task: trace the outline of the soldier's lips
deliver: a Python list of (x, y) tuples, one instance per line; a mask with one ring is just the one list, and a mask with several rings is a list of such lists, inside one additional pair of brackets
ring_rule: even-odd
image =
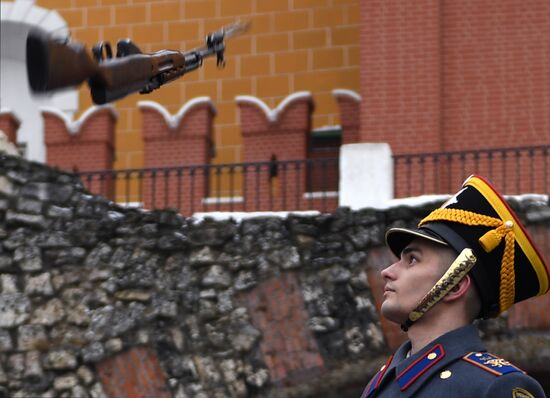
[(395, 290), (388, 286), (386, 286), (385, 285), (383, 294), (386, 295), (386, 294), (395, 292)]

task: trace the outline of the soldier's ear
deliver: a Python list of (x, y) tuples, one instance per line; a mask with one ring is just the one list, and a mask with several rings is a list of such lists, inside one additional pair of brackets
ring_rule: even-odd
[(472, 281), (471, 277), (468, 273), (464, 278), (462, 278), (460, 282), (442, 299), (445, 302), (450, 302), (458, 300), (466, 296), (466, 294), (472, 285)]

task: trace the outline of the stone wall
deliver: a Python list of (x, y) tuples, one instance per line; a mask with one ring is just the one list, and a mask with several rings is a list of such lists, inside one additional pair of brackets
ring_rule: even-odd
[[(101, 197), (89, 195), (75, 176), (16, 158), (0, 155), (0, 396), (119, 397), (322, 397), (337, 392), (342, 398), (348, 386), (353, 397), (377, 369), (390, 351), (377, 310), (372, 272), (368, 259), (371, 249), (382, 246), (385, 228), (394, 225), (412, 225), (438, 203), (423, 206), (393, 208), (386, 211), (369, 209), (353, 212), (346, 209), (313, 217), (291, 215), (285, 219), (270, 217), (248, 219), (241, 222), (187, 219), (173, 212), (125, 209)], [(512, 337), (503, 318), (484, 326), (487, 336)], [(521, 208), (547, 224), (548, 204), (533, 202)], [(531, 359), (540, 364), (548, 363), (548, 353), (540, 349)]]

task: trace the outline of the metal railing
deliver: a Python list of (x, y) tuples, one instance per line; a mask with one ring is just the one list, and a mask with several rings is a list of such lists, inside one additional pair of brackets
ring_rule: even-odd
[[(79, 173), (84, 185), (93, 193), (100, 194), (120, 203), (139, 205), (148, 208), (174, 208), (187, 215), (197, 212), (218, 211), (272, 211), (309, 210), (332, 211), (337, 207), (339, 172), (339, 161), (336, 157), (318, 159), (294, 160), (223, 164), (194, 165), (174, 167), (95, 171)], [(538, 146), (394, 155), (394, 175), (395, 197), (407, 197), (428, 194), (446, 194), (455, 192), (465, 178), (474, 173), (482, 175), (490, 180), (502, 194), (541, 193), (548, 195), (550, 186), (550, 144)]]
[(462, 181), (472, 174), (479, 174), (490, 180), (500, 193), (507, 194), (540, 193), (548, 195), (550, 186), (549, 157), (550, 145), (520, 147), (441, 152), (437, 153), (405, 154), (394, 156), (394, 169), (395, 197), (406, 197), (427, 194), (452, 193), (456, 191)]
[(88, 190), (92, 193), (102, 195), (119, 203), (147, 208), (174, 208), (186, 216), (197, 212), (218, 211), (262, 211), (319, 210), (325, 212), (332, 211), (337, 207), (338, 175), (338, 159), (309, 159), (225, 164), (192, 165), (186, 166), (116, 170), (87, 171), (77, 173)]

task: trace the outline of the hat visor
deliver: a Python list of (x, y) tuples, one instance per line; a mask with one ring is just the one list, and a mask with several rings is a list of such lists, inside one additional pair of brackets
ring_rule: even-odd
[(402, 228), (391, 228), (386, 233), (385, 238), (386, 244), (395, 256), (399, 258), (404, 248), (415, 238), (421, 238), (439, 244), (446, 246), (450, 245), (438, 236), (430, 232), (431, 231), (421, 229), (413, 230)]

